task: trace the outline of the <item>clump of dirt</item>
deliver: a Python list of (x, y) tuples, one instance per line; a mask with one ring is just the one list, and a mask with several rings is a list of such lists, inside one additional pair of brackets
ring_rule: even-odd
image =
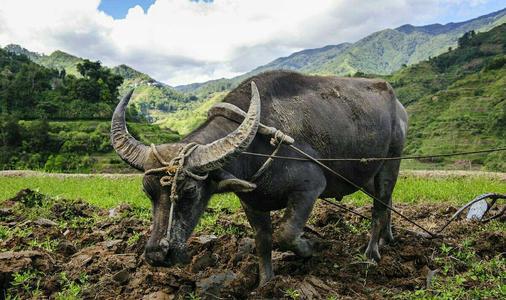
[[(369, 261), (362, 255), (368, 239), (369, 223), (321, 201), (317, 204), (304, 235), (315, 243), (315, 256), (303, 259), (290, 252), (273, 251), (273, 263), (276, 276), (264, 286), (258, 287), (258, 270), (252, 230), (239, 221), (244, 219), (242, 212), (217, 211), (222, 226), (232, 226), (241, 233), (217, 236), (212, 232), (199, 232), (188, 241), (192, 261), (189, 265), (170, 267), (151, 267), (143, 260), (143, 249), (150, 232), (150, 221), (140, 217), (134, 208), (123, 205), (111, 210), (100, 209), (78, 200), (54, 199), (30, 190), (22, 190), (17, 196), (0, 204), (0, 289), (23, 298), (32, 297), (37, 288), (40, 296), (51, 297), (78, 292), (80, 297), (104, 299), (121, 297), (131, 299), (184, 299), (190, 296), (198, 296), (203, 299), (224, 298), (284, 298), (317, 299), (333, 296), (342, 299), (380, 298), (399, 293), (426, 287), (428, 280), (440, 266), (434, 256), (445, 246), (457, 248), (471, 237), (476, 237), (469, 245), (477, 256), (485, 259), (499, 255), (506, 249), (506, 233), (502, 231), (482, 231), (479, 223), (459, 221), (449, 226), (443, 239), (425, 239), (400, 228), (411, 228), (407, 223), (394, 217), (396, 243), (381, 247), (382, 260), (376, 264)], [(397, 208), (428, 228), (439, 228), (456, 209), (440, 205), (398, 205)], [(280, 219), (280, 213), (273, 213), (274, 226)], [(33, 274), (20, 283), (19, 274)], [(355, 208), (366, 215), (370, 207)], [(466, 271), (464, 264), (460, 271)]]

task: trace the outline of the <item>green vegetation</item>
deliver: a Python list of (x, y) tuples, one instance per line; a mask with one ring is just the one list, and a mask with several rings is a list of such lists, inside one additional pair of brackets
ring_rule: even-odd
[(480, 259), (476, 254), (473, 247), (471, 247), (483, 242), (481, 232), (487, 232), (502, 231), (506, 230), (506, 225), (499, 223), (490, 223), (482, 226), (481, 231), (471, 234), (463, 243), (453, 247), (443, 243), (438, 250), (434, 253), (435, 261), (439, 266), (435, 273), (429, 288), (425, 289), (421, 289), (396, 295), (391, 295), (395, 299), (503, 299), (506, 295), (506, 286), (503, 279), (506, 278), (506, 260), (502, 254), (500, 254), (487, 260)]
[[(58, 51), (48, 56), (31, 52), (17, 45), (10, 45), (0, 50), (0, 167), (4, 169), (36, 169), (50, 171), (81, 172), (120, 171), (129, 169), (113, 153), (108, 140), (108, 122), (119, 95), (135, 87), (128, 115), (133, 135), (145, 143), (169, 142), (189, 133), (205, 121), (208, 107), (224, 98), (227, 92), (249, 76), (271, 69), (289, 69), (311, 74), (328, 74), (364, 76), (368, 73), (383, 74), (400, 69), (391, 75), (382, 76), (392, 83), (400, 100), (408, 109), (410, 116), (410, 128), (405, 153), (422, 155), (463, 151), (506, 146), (505, 80), (505, 29), (506, 9), (495, 13), (462, 23), (416, 27), (408, 25), (375, 33), (353, 44), (346, 43), (301, 51), (231, 79), (221, 79), (172, 88), (126, 65), (106, 69), (99, 64)], [(506, 154), (502, 152), (456, 158), (435, 159), (423, 161), (436, 168), (482, 168), (501, 171), (506, 170)], [(403, 167), (427, 168), (428, 164), (403, 162)], [(159, 126), (146, 126), (131, 121), (147, 121)], [(429, 60), (408, 66), (431, 56)], [(491, 28), (495, 28), (487, 33), (477, 33)], [(443, 55), (435, 56), (447, 50), (451, 50)], [(165, 133), (158, 128), (169, 129)]]
[[(46, 58), (52, 58), (55, 63), (50, 67), (60, 68), (79, 62), (75, 66), (79, 76), (70, 75), (63, 69), (49, 69), (34, 63), (25, 54), (42, 60), (42, 56), (31, 53), (24, 49), (16, 51), (10, 52), (0, 49), (0, 169), (33, 169), (62, 172), (121, 171), (129, 168), (113, 154), (109, 136), (111, 115), (119, 97), (118, 87), (123, 83), (123, 77), (115, 74), (109, 69), (102, 67), (100, 63), (87, 60), (77, 60), (57, 52)], [(150, 126), (145, 123), (130, 122), (130, 131), (138, 139), (148, 144), (176, 141), (180, 137), (169, 130), (163, 131), (157, 126)], [(135, 121), (143, 120), (131, 106), (127, 116)], [(141, 76), (137, 74), (131, 75), (127, 67), (114, 69), (123, 76)]]
[(141, 176), (115, 178), (89, 177), (63, 178), (39, 176), (29, 177), (2, 177), (0, 180), (0, 199), (6, 199), (14, 196), (20, 190), (26, 188), (37, 190), (42, 193), (51, 196), (63, 197), (69, 199), (85, 199), (91, 204), (106, 208), (111, 208), (121, 203), (125, 203), (146, 208), (150, 207), (149, 199), (144, 194), (141, 189), (142, 183)]
[[(113, 152), (109, 137), (110, 121), (92, 120), (58, 121), (34, 120), (18, 120), (9, 116), (0, 116), (0, 166), (4, 169), (30, 169), (43, 170), (51, 172), (97, 172), (112, 171), (116, 172), (131, 171), (129, 167), (120, 160)], [(162, 131), (159, 127), (143, 123), (130, 122), (128, 127), (132, 135), (147, 144), (153, 143), (158, 144), (179, 140), (179, 136), (167, 130)]]
[(4, 50), (14, 54), (23, 55), (27, 57), (32, 61), (39, 65), (43, 66), (49, 69), (54, 69), (59, 71), (64, 70), (66, 74), (75, 76), (76, 78), (82, 77), (77, 68), (77, 65), (84, 62), (84, 59), (74, 56), (59, 50), (55, 51), (50, 55), (48, 56), (30, 51), (18, 45), (11, 44), (4, 47)]
[(129, 90), (134, 88), (130, 107), (132, 107), (150, 122), (154, 122), (163, 118), (170, 113), (180, 110), (188, 110), (192, 103), (199, 99), (195, 96), (181, 93), (169, 86), (159, 82), (151, 78), (147, 75), (131, 68), (125, 65), (121, 65), (111, 69), (112, 72), (124, 78), (124, 83), (119, 87), (120, 94), (124, 94)]
[(189, 109), (183, 110), (179, 110), (176, 112), (167, 116), (156, 123), (163, 128), (168, 128), (175, 131), (181, 135), (185, 135), (189, 133), (196, 128), (201, 124), (207, 119), (207, 113), (211, 106), (218, 102), (222, 101), (226, 94), (225, 92), (215, 93), (210, 95), (209, 99), (203, 102), (196, 102), (191, 105)]
[[(32, 298), (39, 298), (43, 296), (43, 292), (39, 289), (40, 277), (44, 275), (40, 272), (32, 270), (26, 270), (28, 271), (13, 274), (13, 280), (12, 285), (15, 287), (20, 287), (26, 293), (32, 296)], [(37, 288), (34, 290), (31, 283), (32, 281), (36, 281)], [(12, 298), (8, 295), (7, 299), (20, 299), (17, 297), (12, 297)]]
[(16, 54), (0, 49), (0, 114), (13, 116), (23, 119), (84, 119), (109, 118), (119, 95), (117, 89), (123, 80), (120, 76), (112, 74), (108, 69), (102, 68), (99, 62), (93, 62), (86, 60), (76, 66), (81, 75), (80, 79), (72, 75), (67, 75), (65, 71), (45, 68), (30, 61), (28, 57), (21, 54)]
[[(406, 106), (410, 116), (408, 140), (404, 153), (422, 155), (476, 150), (506, 146), (506, 67), (506, 24), (497, 27), (488, 32), (476, 34), (471, 31), (458, 40), (460, 47), (437, 57), (403, 69), (387, 77), (394, 88), (400, 101)], [(459, 158), (434, 159), (429, 162), (445, 164), (454, 163), (470, 163), (484, 166), (490, 170), (506, 171), (506, 157), (504, 151), (485, 155), (466, 156), (464, 161)]]
[(300, 298), (300, 296), (301, 296), (299, 291), (295, 289), (294, 289), (289, 288), (284, 291), (285, 296), (289, 299), (295, 300)]
[(70, 280), (65, 272), (61, 272), (60, 275), (60, 284), (63, 288), (63, 290), (57, 294), (56, 300), (66, 300), (81, 299), (80, 295), (82, 291), (83, 287), (85, 287), (87, 283), (88, 279), (88, 275), (83, 273), (78, 280), (74, 281), (75, 280)]
[[(168, 85), (158, 82), (147, 75), (132, 68), (124, 64), (111, 68), (103, 68), (113, 74), (125, 79), (119, 87), (119, 94), (123, 96), (129, 89), (135, 88), (131, 103), (135, 110), (141, 113), (145, 119), (152, 122), (164, 117), (168, 113), (187, 108), (190, 103), (198, 99), (195, 95), (186, 95), (177, 91)], [(36, 64), (61, 73), (79, 78), (83, 76), (80, 71), (78, 66), (87, 62), (86, 60), (61, 51), (56, 51), (49, 55), (45, 55), (32, 52), (18, 45), (11, 44), (3, 48), (8, 52), (27, 57)]]
[[(127, 203), (135, 207), (150, 208), (150, 202), (141, 189), (141, 176), (106, 177), (98, 176), (61, 177), (43, 176), (15, 177), (0, 177), (0, 199), (7, 199), (12, 197), (20, 190), (26, 188), (37, 190), (41, 193), (54, 197), (61, 197), (69, 199), (86, 199), (90, 204), (105, 208), (111, 208), (116, 206), (120, 203)], [(506, 190), (506, 183), (499, 179), (492, 179), (485, 177), (461, 177), (427, 178), (405, 175), (399, 178), (394, 194), (394, 203), (445, 203), (458, 205), (466, 203), (480, 194), (490, 192), (500, 192)], [(239, 202), (235, 195), (231, 194), (215, 195), (212, 200), (212, 206), (218, 210), (225, 209), (235, 211), (240, 208)], [(370, 204), (371, 200), (365, 195), (361, 193), (356, 193), (346, 197), (343, 201), (350, 204), (361, 205)]]

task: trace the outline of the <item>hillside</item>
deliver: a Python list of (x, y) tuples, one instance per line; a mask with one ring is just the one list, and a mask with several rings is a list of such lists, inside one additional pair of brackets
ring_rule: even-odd
[[(120, 76), (124, 79), (119, 89), (121, 95), (135, 87), (135, 91), (132, 97), (132, 104), (146, 119), (152, 122), (164, 117), (169, 113), (174, 112), (180, 109), (184, 109), (188, 107), (189, 102), (197, 100), (197, 97), (184, 95), (171, 87), (155, 80), (149, 76), (126, 65), (121, 65), (110, 68), (112, 73)], [(10, 44), (3, 48), (9, 52), (24, 55), (37, 64), (50, 69), (61, 70), (65, 70), (66, 74), (75, 76), (78, 78), (82, 76), (77, 69), (77, 65), (84, 62), (86, 60), (61, 51), (55, 51), (49, 55), (32, 52), (18, 45)]]
[[(271, 69), (289, 69), (307, 73), (326, 74), (326, 68), (345, 56), (350, 58), (332, 70), (349, 70), (343, 73), (372, 77), (361, 70), (390, 81), (400, 100), (407, 108), (410, 115), (410, 126), (406, 154), (427, 154), (481, 149), (506, 146), (506, 75), (505, 58), (506, 24), (506, 9), (468, 22), (417, 26), (407, 25), (375, 33), (353, 44), (347, 43), (315, 49), (304, 50), (274, 61), (233, 79), (221, 79), (172, 88), (126, 65), (110, 68), (58, 51), (47, 56), (29, 51), (17, 45), (10, 45), (0, 50), (0, 164), (4, 168), (40, 168), (50, 170), (114, 170), (126, 167), (112, 154), (108, 139), (107, 124), (118, 96), (131, 88), (135, 88), (134, 98), (128, 114), (135, 120), (146, 119), (154, 124), (151, 130), (141, 123), (133, 127), (143, 127), (150, 136), (137, 136), (144, 142), (177, 140), (179, 136), (187, 134), (205, 120), (207, 109), (225, 96), (227, 92), (249, 76)], [(506, 171), (506, 154), (492, 153), (488, 155), (425, 161), (446, 167), (483, 166), (489, 170)], [(399, 69), (390, 75), (375, 71)], [(39, 128), (43, 131), (36, 134), (44, 139), (35, 138), (32, 132)], [(438, 55), (427, 55), (445, 50), (449, 52)], [(478, 32), (493, 27), (489, 32)]]
[(157, 81), (147, 75), (132, 68), (126, 65), (120, 65), (110, 69), (113, 73), (121, 76), (125, 80), (119, 89), (121, 95), (125, 94), (129, 89), (135, 88), (134, 93), (132, 96), (131, 107), (133, 107), (150, 122), (154, 122), (165, 117), (170, 113), (183, 109), (187, 109), (189, 104), (197, 99), (197, 97), (187, 95), (177, 91), (168, 85)]
[(389, 74), (399, 69), (404, 65), (410, 65), (445, 52), (451, 47), (456, 48), (458, 39), (466, 32), (473, 30), (477, 32), (487, 31), (494, 27), (506, 22), (506, 8), (499, 11), (467, 21), (458, 23), (449, 23), (445, 25), (437, 24), (422, 26), (404, 25), (395, 29), (386, 29), (372, 34), (352, 44), (347, 43), (327, 46), (320, 48), (300, 51), (284, 58), (279, 58), (246, 74), (230, 79), (213, 80), (205, 83), (177, 86), (177, 90), (191, 93), (202, 96), (215, 92), (226, 90), (234, 87), (244, 79), (264, 71), (276, 69), (287, 69), (309, 74), (346, 76), (360, 72), (370, 74)]
[(77, 69), (77, 64), (81, 63), (85, 60), (69, 54), (62, 51), (54, 51), (52, 54), (48, 55), (41, 54), (30, 51), (18, 45), (10, 44), (6, 46), (3, 49), (9, 52), (18, 54), (22, 54), (26, 56), (31, 60), (37, 64), (41, 65), (47, 68), (52, 69), (60, 70), (64, 69), (67, 74), (72, 75), (79, 77), (81, 76)]
[[(122, 77), (112, 73), (110, 69), (101, 67), (100, 63), (85, 60), (75, 66), (79, 73), (79, 78), (54, 69), (50, 69), (35, 63), (21, 52), (10, 52), (0, 49), (0, 169), (42, 169), (48, 171), (83, 172), (132, 170), (113, 153), (109, 135), (111, 115), (119, 97), (118, 88), (123, 81)], [(177, 140), (179, 136), (168, 130), (162, 130), (157, 126), (139, 122), (129, 122), (130, 132), (144, 143), (159, 143)], [(127, 116), (135, 121), (139, 119), (135, 110), (129, 109)]]
[[(396, 91), (398, 98), (407, 108), (410, 118), (409, 138), (405, 150), (408, 154), (426, 154), (475, 150), (506, 146), (506, 23), (487, 32), (475, 34), (470, 33), (463, 36), (459, 41), (460, 47), (456, 49), (415, 65), (404, 68), (387, 77)], [(469, 163), (463, 160), (478, 164), (484, 164), (487, 169), (506, 171), (506, 155), (503, 151), (486, 155), (442, 160), (433, 160), (433, 162), (448, 163)]]

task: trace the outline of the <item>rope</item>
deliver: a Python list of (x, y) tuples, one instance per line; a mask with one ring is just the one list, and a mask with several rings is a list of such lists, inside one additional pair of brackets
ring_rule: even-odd
[[(484, 153), (489, 153), (493, 152), (506, 151), (506, 147), (502, 148), (497, 148), (481, 150), (476, 151), (460, 152), (441, 154), (413, 156), (388, 157), (374, 158), (320, 158), (315, 160), (322, 162), (323, 161), (356, 161), (360, 162), (365, 163), (372, 161), (382, 161), (395, 160), (418, 159), (422, 159), (444, 157), (464, 155)], [(240, 153), (242, 154), (251, 156), (270, 157), (277, 159), (293, 160), (302, 161), (312, 161), (309, 158), (297, 157), (281, 156), (250, 152), (245, 151)]]
[(273, 152), (264, 163), (251, 178), (250, 181), (253, 182), (259, 177), (266, 171), (273, 161), (273, 158), (277, 153), (281, 147), (282, 144), (284, 143), (287, 136), (282, 132), (280, 130), (276, 130), (276, 131), (273, 137), (271, 138), (270, 143), (272, 146), (276, 146), (275, 150)]
[(371, 218), (368, 217), (356, 211), (338, 203), (332, 201), (326, 198), (321, 199), (326, 202), (343, 210), (347, 211), (360, 217), (367, 220), (371, 221)]
[[(253, 176), (252, 180), (257, 179), (267, 168), (271, 164), (273, 159), (279, 159), (303, 161), (312, 161), (356, 188), (375, 200), (391, 211), (395, 213), (413, 225), (419, 228), (429, 235), (432, 238), (436, 238), (446, 227), (452, 220), (451, 220), (436, 233), (433, 233), (401, 213), (391, 206), (387, 204), (375, 196), (367, 192), (366, 190), (324, 164), (323, 161), (358, 161), (362, 163), (366, 163), (372, 161), (385, 161), (394, 160), (417, 159), (422, 159), (442, 157), (446, 157), (464, 155), (495, 152), (502, 151), (506, 151), (506, 147), (474, 151), (447, 153), (442, 154), (410, 156), (388, 157), (358, 158), (332, 158), (316, 159), (295, 146), (291, 143), (288, 145), (293, 149), (305, 157), (299, 157), (277, 156), (277, 153), (281, 145), (287, 136), (279, 130), (276, 130), (270, 143), (275, 146), (277, 142), (277, 147), (271, 155), (244, 151), (241, 154), (253, 156), (266, 157), (268, 158), (262, 166)], [(353, 210), (324, 198), (324, 201), (364, 218), (371, 219)], [(223, 116), (233, 121), (236, 122), (238, 121), (228, 116)], [(504, 208), (500, 214), (504, 212)]]
[(409, 218), (405, 216), (400, 212), (391, 206), (387, 204), (381, 200), (377, 197), (369, 193), (364, 189), (358, 185), (354, 183), (339, 173), (335, 171), (326, 165), (314, 158), (310, 155), (306, 153), (302, 150), (293, 145), (289, 145), (292, 149), (298, 152), (309, 159), (322, 167), (333, 174), (337, 176), (375, 200), (410, 223), (415, 226), (422, 230), (428, 234), (433, 238), (439, 237), (435, 234), (426, 229), (425, 228)]
[[(476, 199), (464, 207), (457, 213), (444, 225), (434, 233), (425, 228), (409, 218), (396, 209), (365, 190), (365, 189), (361, 187), (320, 161), (325, 161), (334, 160), (336, 159), (326, 159), (324, 160), (315, 158), (293, 145), (289, 145), (289, 147), (307, 158), (280, 157), (273, 154), (268, 157), (271, 158), (283, 158), (297, 160), (312, 161), (345, 181), (384, 206), (391, 211), (395, 213), (413, 225), (424, 231), (426, 233), (432, 238), (436, 238), (440, 237), (440, 233), (452, 222), (453, 222), (460, 211), (479, 200), (486, 198), (492, 198), (494, 201), (498, 198), (504, 198), (504, 195), (492, 194), (485, 194)], [(341, 209), (356, 215), (364, 219), (370, 220), (372, 219), (345, 206), (324, 198), (322, 200)], [(460, 154), (469, 154), (499, 151), (506, 150), (506, 148), (495, 149), (457, 153)], [(498, 217), (506, 211), (506, 207), (504, 207), (498, 214), (483, 221), (485, 222)], [(406, 159), (402, 157), (395, 157), (389, 160), (398, 159)], [(365, 159), (368, 160), (382, 160), (379, 158)], [(452, 154), (445, 154), (439, 156), (449, 156)], [(363, 161), (363, 159), (351, 159), (356, 160)], [(348, 159), (339, 159), (342, 160), (350, 160)], [(264, 156), (263, 154), (258, 156)]]
[(208, 173), (201, 175), (195, 174), (183, 167), (186, 159), (199, 145), (195, 143), (187, 143), (170, 162), (165, 161), (156, 148), (155, 144), (151, 144), (151, 151), (159, 162), (163, 167), (152, 169), (145, 171), (145, 175), (166, 174), (160, 177), (160, 184), (162, 187), (171, 186), (170, 195), (170, 201), (171, 203), (169, 215), (169, 220), (167, 228), (167, 241), (170, 241), (170, 234), (173, 220), (174, 206), (178, 198), (178, 187), (177, 185), (178, 181), (182, 181), (187, 176), (199, 181), (207, 179)]

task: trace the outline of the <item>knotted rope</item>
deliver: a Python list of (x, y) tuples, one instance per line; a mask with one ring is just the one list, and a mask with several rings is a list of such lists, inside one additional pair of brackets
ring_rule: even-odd
[(196, 180), (201, 181), (207, 179), (208, 173), (201, 175), (196, 174), (184, 168), (185, 161), (199, 145), (193, 142), (185, 145), (170, 162), (165, 161), (156, 148), (155, 144), (151, 144), (151, 150), (158, 161), (163, 167), (156, 168), (145, 171), (145, 175), (166, 174), (160, 177), (160, 185), (163, 187), (171, 186), (169, 199), (171, 203), (169, 215), (169, 221), (167, 231), (167, 241), (170, 241), (170, 235), (172, 224), (174, 207), (175, 203), (178, 199), (178, 181), (183, 181), (186, 176), (190, 177)]
[(269, 167), (272, 163), (274, 158), (278, 152), (281, 147), (281, 146), (285, 141), (287, 139), (287, 135), (285, 134), (280, 130), (276, 130), (276, 131), (270, 141), (271, 145), (276, 147), (274, 151), (272, 153), (268, 158), (258, 170), (250, 179), (251, 182), (253, 182), (261, 176)]

